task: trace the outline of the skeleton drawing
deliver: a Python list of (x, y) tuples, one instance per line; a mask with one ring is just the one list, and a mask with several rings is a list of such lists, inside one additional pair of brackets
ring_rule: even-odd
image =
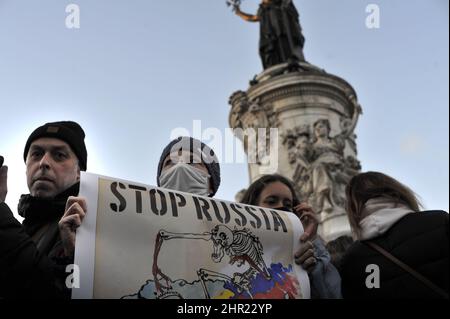
[(263, 248), (258, 238), (245, 228), (240, 230), (236, 229), (232, 230), (224, 225), (217, 225), (211, 231), (200, 234), (186, 233), (173, 233), (162, 230), (158, 233), (155, 244), (152, 270), (158, 299), (173, 297), (178, 298), (183, 298), (179, 293), (173, 290), (170, 284), (173, 280), (161, 270), (158, 265), (158, 258), (163, 242), (175, 239), (193, 239), (198, 240), (211, 241), (213, 245), (213, 252), (211, 256), (212, 261), (216, 263), (220, 263), (225, 255), (230, 256), (229, 264), (235, 264), (240, 267), (248, 263), (249, 267), (246, 271), (234, 273), (232, 277), (225, 274), (202, 268), (197, 270), (197, 274), (202, 286), (204, 292), (205, 298), (210, 299), (210, 295), (206, 285), (206, 279), (212, 279), (221, 280), (234, 285), (239, 293), (245, 292), (252, 298), (251, 291), (251, 281), (260, 273), (265, 280), (271, 280), (271, 276), (263, 259)]

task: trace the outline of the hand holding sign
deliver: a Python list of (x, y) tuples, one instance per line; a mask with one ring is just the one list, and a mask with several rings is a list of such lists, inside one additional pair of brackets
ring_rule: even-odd
[(74, 197), (70, 196), (67, 201), (66, 206), (65, 212), (59, 223), (60, 236), (63, 244), (65, 256), (69, 257), (73, 256), (75, 249), (75, 242), (76, 230), (81, 224), (87, 211), (87, 207), (85, 199), (81, 197)]

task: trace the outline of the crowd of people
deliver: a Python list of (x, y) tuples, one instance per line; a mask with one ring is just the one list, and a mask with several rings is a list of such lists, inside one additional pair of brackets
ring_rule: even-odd
[[(327, 243), (318, 234), (319, 222), (312, 207), (297, 196), (294, 186), (288, 178), (276, 174), (262, 176), (250, 185), (243, 196), (241, 203), (291, 212), (299, 218), (304, 228), (300, 241), (300, 249), (294, 254), (295, 262), (307, 271), (311, 285), (311, 296), (316, 299), (363, 298), (448, 298), (449, 284), (449, 222), (448, 213), (443, 211), (421, 211), (421, 205), (413, 191), (393, 178), (378, 172), (368, 172), (355, 175), (346, 186), (346, 210), (352, 231), (351, 236), (343, 236)], [(26, 167), (26, 176), (29, 193), (19, 198), (18, 213), (24, 218), (21, 224), (5, 202), (7, 194), (7, 167), (0, 156), (0, 299), (28, 298), (69, 299), (71, 291), (66, 285), (66, 266), (74, 262), (76, 230), (82, 223), (87, 211), (86, 200), (79, 196), (80, 171), (87, 171), (87, 152), (84, 140), (85, 132), (79, 124), (71, 121), (45, 123), (33, 131), (26, 142), (23, 155)], [(205, 196), (213, 197), (219, 188), (221, 179), (219, 162), (213, 150), (205, 144), (191, 137), (179, 137), (169, 143), (163, 151), (157, 169), (157, 185), (164, 188)]]

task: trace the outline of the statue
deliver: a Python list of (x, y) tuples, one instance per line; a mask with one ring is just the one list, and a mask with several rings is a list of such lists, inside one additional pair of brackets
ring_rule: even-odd
[(313, 192), (311, 178), (311, 155), (310, 130), (308, 125), (304, 125), (293, 128), (295, 129), (288, 129), (286, 133), (282, 134), (283, 140), (283, 144), (287, 146), (289, 163), (295, 167), (293, 178), (292, 176), (296, 190), (303, 201), (308, 201)]
[(328, 119), (318, 119), (312, 126), (312, 130), (306, 125), (299, 126), (292, 129), (288, 129), (283, 135), (283, 144), (287, 146), (289, 163), (295, 167), (293, 178), (296, 188), (302, 199), (310, 202), (316, 212), (332, 213), (338, 207), (344, 207), (345, 186), (353, 175), (358, 173), (361, 168), (358, 160), (352, 156), (345, 158), (344, 153), (346, 142), (353, 137), (354, 131), (358, 118), (362, 111), (359, 104), (355, 104), (354, 113), (352, 118), (344, 118), (348, 121), (339, 134), (332, 137), (330, 135), (331, 127)]
[(361, 114), (361, 108), (356, 108), (350, 123), (341, 133), (333, 137), (330, 137), (330, 124), (328, 119), (319, 119), (313, 124), (314, 136), (312, 146), (312, 163), (311, 167), (312, 185), (314, 192), (314, 201), (313, 206), (319, 211), (331, 213), (334, 207), (338, 206), (343, 207), (345, 198), (345, 186), (353, 175), (358, 172), (359, 164), (356, 159), (351, 158), (345, 159), (344, 154), (345, 143), (354, 132), (359, 114)]
[(299, 21), (299, 15), (292, 1), (293, 0), (262, 0), (256, 15), (247, 14), (240, 10), (240, 0), (229, 0), (228, 4), (231, 4), (236, 15), (247, 21), (260, 23), (260, 32), (259, 51), (264, 69), (282, 63), (296, 61), (305, 61), (303, 54), (303, 48), (305, 40), (302, 34), (301, 27)]

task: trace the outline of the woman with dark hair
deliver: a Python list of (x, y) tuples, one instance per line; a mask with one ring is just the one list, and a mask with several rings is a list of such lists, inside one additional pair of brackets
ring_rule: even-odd
[(449, 215), (443, 211), (420, 211), (421, 205), (413, 191), (393, 178), (379, 172), (368, 172), (354, 176), (346, 187), (347, 212), (351, 226), (357, 240), (349, 249), (343, 259), (341, 272), (342, 278), (342, 290), (344, 298), (448, 298), (449, 284)]
[(304, 232), (300, 239), (302, 244), (300, 249), (295, 255), (295, 262), (303, 267), (308, 273), (311, 285), (311, 294), (312, 298), (340, 298), (340, 275), (330, 261), (330, 256), (324, 245), (322, 239), (317, 235), (318, 221), (312, 208), (307, 204), (299, 201), (292, 183), (286, 178), (280, 175), (275, 174), (263, 176), (251, 184), (243, 196), (242, 203), (246, 204), (292, 212), (300, 218), (304, 228)]
[[(296, 193), (292, 184), (288, 179), (281, 175), (274, 174), (272, 175), (265, 175), (260, 178), (251, 184), (246, 191), (243, 196), (241, 202), (247, 204), (261, 206), (257, 204), (261, 198), (261, 194), (266, 187), (270, 184), (278, 182), (282, 184), (288, 188), (290, 192), (291, 198), (287, 201), (281, 203), (285, 206), (280, 208), (289, 208), (289, 211), (292, 211), (292, 208), (298, 205), (299, 203)], [(272, 205), (277, 202), (271, 197), (265, 200), (267, 205), (271, 205), (270, 208), (277, 208)], [(287, 207), (284, 205), (288, 205)]]

